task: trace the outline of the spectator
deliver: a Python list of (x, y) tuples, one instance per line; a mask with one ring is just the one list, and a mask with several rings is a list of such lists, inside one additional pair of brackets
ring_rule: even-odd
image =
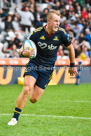
[(68, 33), (69, 33), (70, 30), (71, 32), (71, 27), (68, 21), (69, 20), (65, 20), (64, 22), (64, 26), (63, 26)]
[(5, 31), (7, 31), (8, 32), (11, 28), (13, 30), (12, 17), (13, 16), (9, 13), (5, 22)]
[(86, 40), (86, 39), (83, 32), (81, 32), (78, 40), (79, 40), (79, 44), (80, 43), (84, 40)]
[(15, 34), (12, 30), (13, 29), (9, 30), (8, 34), (7, 32), (6, 41), (8, 41), (4, 44), (7, 44), (7, 48), (10, 49), (11, 49), (11, 45), (12, 46), (14, 42)]
[(75, 28), (76, 22), (76, 18), (74, 16), (72, 17), (71, 18), (70, 26), (72, 30)]
[(30, 4), (35, 4), (35, 0), (29, 0)]
[(88, 7), (91, 6), (91, 0), (85, 0), (85, 2)]
[(5, 56), (5, 55), (2, 51), (3, 45), (4, 44), (0, 42), (0, 58), (4, 58)]
[(32, 21), (34, 21), (34, 17), (33, 14), (29, 11), (29, 7), (25, 7), (25, 11), (21, 11), (21, 10), (17, 8), (16, 10), (20, 16), (21, 18), (20, 24), (22, 29), (22, 31), (24, 31), (25, 32), (27, 28), (29, 33), (30, 31), (30, 29), (32, 25)]
[(79, 44), (75, 50), (75, 56), (76, 58), (80, 58), (80, 53), (81, 55), (82, 50), (80, 45)]
[(19, 53), (16, 52), (18, 51), (14, 51), (12, 52), (12, 56), (9, 56), (13, 58), (18, 58), (19, 57)]
[(76, 35), (76, 39), (80, 38), (79, 37), (81, 32), (82, 32), (83, 28), (83, 26), (81, 22), (80, 18), (79, 18), (75, 27), (73, 30)]
[(82, 51), (80, 55), (81, 59), (86, 60), (84, 59), (89, 58), (89, 54), (87, 50), (87, 47), (83, 45), (82, 46)]
[(77, 12), (76, 10), (77, 15), (81, 17), (81, 8), (78, 4), (77, 8)]
[(41, 17), (42, 23), (43, 26), (47, 21), (47, 15), (49, 11), (48, 7), (47, 9), (46, 7), (43, 11), (43, 14), (42, 12), (40, 19)]
[(60, 10), (60, 2), (58, 1), (57, 0), (55, 6), (53, 6), (53, 9), (61, 11)]
[(34, 5), (35, 4), (31, 4), (29, 8), (29, 10), (34, 16), (35, 9), (33, 8), (35, 8)]
[(38, 5), (36, 5), (35, 13), (34, 14), (35, 19), (34, 23), (35, 21), (35, 26), (36, 28), (42, 26), (41, 17), (41, 13), (40, 6)]
[(88, 51), (89, 49), (90, 51), (90, 46), (89, 42), (88, 42), (84, 40), (83, 40), (80, 45), (81, 46), (86, 46)]
[(75, 0), (80, 4), (78, 5), (82, 6), (82, 0)]
[(72, 4), (74, 8), (75, 13), (77, 13), (77, 8), (79, 5), (80, 4), (76, 1), (73, 3)]
[(60, 0), (60, 9), (65, 8), (66, 3), (65, 2), (64, 0)]
[(14, 20), (12, 22), (14, 30), (15, 31), (20, 31), (21, 29), (19, 24), (19, 20), (17, 16), (14, 16)]
[(1, 7), (0, 9), (0, 17), (2, 20), (2, 21), (6, 19), (7, 15), (7, 14)]
[(4, 46), (1, 42), (0, 45), (0, 58), (5, 58), (9, 56), (9, 52), (5, 46), (4, 48)]
[(89, 24), (88, 25), (91, 32), (91, 13), (88, 13), (88, 15), (87, 19)]
[(62, 14), (61, 15), (61, 21), (60, 19), (61, 22), (60, 27), (63, 27), (64, 25), (64, 21), (67, 20), (66, 16)]
[(63, 46), (60, 46), (58, 51), (57, 58), (58, 59), (68, 59), (69, 57), (65, 55), (64, 54), (63, 50)]
[(72, 19), (70, 18), (75, 17), (75, 13), (73, 8), (70, 8), (68, 14), (69, 12), (69, 18), (67, 19)]
[(22, 43), (19, 38), (19, 34), (17, 33), (16, 32), (16, 36), (14, 40), (14, 44), (16, 45), (17, 49), (20, 49), (22, 45)]
[(11, 4), (10, 0), (3, 0), (4, 6), (5, 8), (6, 6), (6, 8), (11, 6)]
[(85, 7), (83, 7), (81, 14), (84, 19), (86, 20), (87, 18), (88, 13)]
[(8, 49), (10, 49), (11, 51), (11, 49), (14, 44), (14, 37), (11, 37), (10, 41), (9, 39), (8, 42)]
[(85, 30), (85, 36), (86, 40), (90, 43), (91, 46), (91, 33), (89, 29), (87, 27)]
[(19, 53), (17, 51), (16, 45), (14, 43), (10, 51), (10, 56), (8, 57), (12, 58), (16, 58), (19, 57)]
[(61, 11), (62, 16), (66, 17), (68, 19), (69, 14), (68, 13), (64, 7), (63, 7)]

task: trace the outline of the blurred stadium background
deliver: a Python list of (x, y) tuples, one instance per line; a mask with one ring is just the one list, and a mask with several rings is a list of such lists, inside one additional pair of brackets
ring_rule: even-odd
[[(31, 133), (31, 136), (76, 136), (91, 136), (91, 132), (90, 128), (91, 124), (91, 107), (90, 109), (91, 100), (90, 95), (91, 97), (91, 0), (0, 0), (0, 95), (0, 136), (5, 136), (6, 132), (8, 136), (29, 136)], [(12, 115), (14, 108), (16, 99), (20, 92), (22, 88), (23, 80), (23, 74), (25, 69), (24, 65), (25, 66), (29, 59), (27, 58), (21, 58), (18, 53), (20, 48), (22, 45), (23, 41), (27, 38), (28, 34), (34, 30), (38, 27), (44, 26), (46, 23), (46, 18), (48, 13), (50, 9), (55, 9), (60, 11), (61, 15), (61, 22), (60, 27), (65, 28), (66, 31), (74, 37), (72, 41), (75, 51), (75, 63), (80, 74), (81, 73), (80, 77), (71, 77), (68, 72), (69, 62), (68, 52), (64, 46), (60, 45), (57, 55), (57, 60), (55, 64), (55, 68), (52, 79), (49, 84), (43, 96), (37, 104), (33, 105), (28, 102), (27, 106), (25, 108), (21, 117), (21, 122), (16, 126), (14, 130), (10, 127), (10, 128), (6, 125)], [(80, 68), (79, 62), (83, 63)], [(82, 83), (78, 86), (76, 86), (80, 83), (78, 82)]]
[[(35, 0), (37, 1), (31, 0), (1, 0), (0, 3), (0, 65), (5, 67), (0, 67), (1, 79), (0, 83), (3, 84), (12, 84), (17, 83), (19, 78), (18, 77), (22, 77), (24, 71), (24, 67), (19, 67), (19, 71), (17, 70), (19, 66), (23, 66), (28, 62), (28, 58), (20, 58), (19, 53), (19, 49), (22, 45), (23, 41), (26, 39), (30, 32), (31, 32), (37, 28), (45, 25), (47, 20), (47, 15), (49, 11), (49, 10), (54, 9), (59, 10), (61, 14), (61, 22), (60, 27), (64, 27), (66, 31), (73, 36), (73, 40), (72, 41), (75, 51), (75, 58), (76, 56), (75, 64), (78, 65), (79, 61), (81, 61), (83, 66), (85, 66), (82, 71), (82, 75), (81, 81), (82, 83), (86, 83), (91, 82), (90, 73), (90, 67), (87, 67), (91, 65), (90, 61), (91, 55), (91, 1), (89, 0), (69, 0), (65, 1), (61, 0)], [(57, 78), (52, 80), (50, 84), (67, 83), (75, 83), (76, 81), (74, 77), (74, 79), (70, 78), (70, 77), (66, 70), (68, 68), (60, 69), (61, 67), (59, 66), (69, 66), (69, 61), (68, 52), (66, 48), (63, 46), (61, 44), (57, 54), (57, 60), (55, 64), (56, 67), (60, 67), (58, 71), (57, 68), (55, 72), (54, 73), (54, 77), (56, 76)], [(9, 70), (8, 66), (14, 66)], [(8, 76), (8, 71), (9, 73), (10, 76)], [(17, 69), (14, 67), (17, 66)], [(21, 78), (22, 83), (23, 79)], [(60, 75), (59, 79), (58, 75)], [(86, 77), (88, 78), (83, 78)]]

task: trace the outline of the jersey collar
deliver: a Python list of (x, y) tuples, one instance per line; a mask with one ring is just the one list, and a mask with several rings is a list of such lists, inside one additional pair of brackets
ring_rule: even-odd
[(46, 30), (46, 26), (48, 25), (45, 25), (44, 28), (45, 31), (48, 37), (48, 38), (52, 36), (55, 32), (50, 34), (49, 35), (47, 31)]

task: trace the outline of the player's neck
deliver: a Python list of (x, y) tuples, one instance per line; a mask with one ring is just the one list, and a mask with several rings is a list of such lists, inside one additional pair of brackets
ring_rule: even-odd
[(45, 27), (46, 32), (50, 35), (54, 33), (54, 31), (49, 28), (47, 24)]

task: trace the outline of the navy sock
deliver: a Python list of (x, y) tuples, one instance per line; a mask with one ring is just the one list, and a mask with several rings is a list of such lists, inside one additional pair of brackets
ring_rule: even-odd
[(16, 107), (15, 106), (15, 110), (14, 113), (13, 118), (16, 118), (16, 120), (19, 120), (19, 116), (21, 112), (21, 109), (20, 109)]

